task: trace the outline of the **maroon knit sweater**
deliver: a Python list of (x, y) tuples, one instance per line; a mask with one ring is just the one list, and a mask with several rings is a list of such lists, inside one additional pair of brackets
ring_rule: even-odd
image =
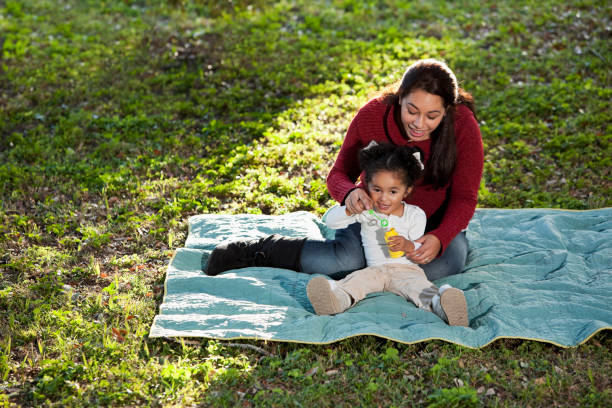
[[(438, 237), (442, 245), (442, 252), (460, 231), (466, 228), (476, 208), (478, 191), (483, 171), (483, 148), (481, 134), (476, 120), (469, 108), (463, 105), (457, 105), (455, 113), (455, 135), (457, 147), (457, 160), (454, 172), (448, 185), (440, 189), (434, 189), (432, 185), (425, 185), (422, 180), (418, 181), (406, 202), (418, 206), (424, 210), (429, 219), (444, 203), (448, 190), (449, 200), (440, 222), (436, 227), (428, 232)], [(358, 157), (359, 150), (368, 145), (370, 141), (388, 142), (383, 125), (384, 115), (388, 105), (374, 98), (360, 109), (350, 125), (337, 158), (327, 178), (327, 187), (332, 197), (339, 202), (343, 202), (349, 192), (354, 189), (360, 176)], [(396, 145), (410, 144), (421, 149), (424, 153), (426, 166), (429, 158), (431, 141), (411, 142), (403, 137), (394, 119), (394, 106), (387, 117), (387, 127), (389, 135)]]

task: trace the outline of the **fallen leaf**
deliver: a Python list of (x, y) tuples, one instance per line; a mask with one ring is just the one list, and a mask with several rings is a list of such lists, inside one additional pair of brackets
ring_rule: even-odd
[(534, 382), (536, 385), (541, 385), (546, 383), (546, 379), (545, 377), (542, 377), (535, 379)]
[(308, 377), (312, 376), (318, 372), (318, 366), (314, 366), (314, 367), (309, 370), (309, 371), (305, 373), (305, 376)]
[(122, 333), (120, 332), (122, 331), (115, 328), (112, 328), (112, 333), (119, 342), (123, 342), (125, 339)]

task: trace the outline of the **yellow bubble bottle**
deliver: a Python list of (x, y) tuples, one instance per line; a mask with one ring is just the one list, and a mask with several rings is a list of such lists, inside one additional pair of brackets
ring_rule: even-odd
[[(388, 245), (390, 237), (399, 235), (396, 230), (392, 227), (385, 233), (385, 241)], [(401, 251), (393, 251), (389, 250), (389, 255), (390, 253), (391, 258), (398, 258), (403, 256), (405, 252)]]

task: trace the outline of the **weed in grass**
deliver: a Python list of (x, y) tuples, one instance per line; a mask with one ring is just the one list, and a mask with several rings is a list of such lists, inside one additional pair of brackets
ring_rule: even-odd
[(437, 390), (427, 398), (430, 402), (427, 406), (428, 408), (449, 407), (477, 407), (482, 405), (478, 397), (477, 391), (474, 388), (467, 386), (459, 387), (444, 389)]

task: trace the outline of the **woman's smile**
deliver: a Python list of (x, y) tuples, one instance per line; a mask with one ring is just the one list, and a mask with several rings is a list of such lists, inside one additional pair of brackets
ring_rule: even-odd
[(412, 128), (409, 124), (408, 129), (409, 133), (412, 138), (414, 139), (418, 139), (423, 137), (426, 133), (424, 130), (419, 130)]

